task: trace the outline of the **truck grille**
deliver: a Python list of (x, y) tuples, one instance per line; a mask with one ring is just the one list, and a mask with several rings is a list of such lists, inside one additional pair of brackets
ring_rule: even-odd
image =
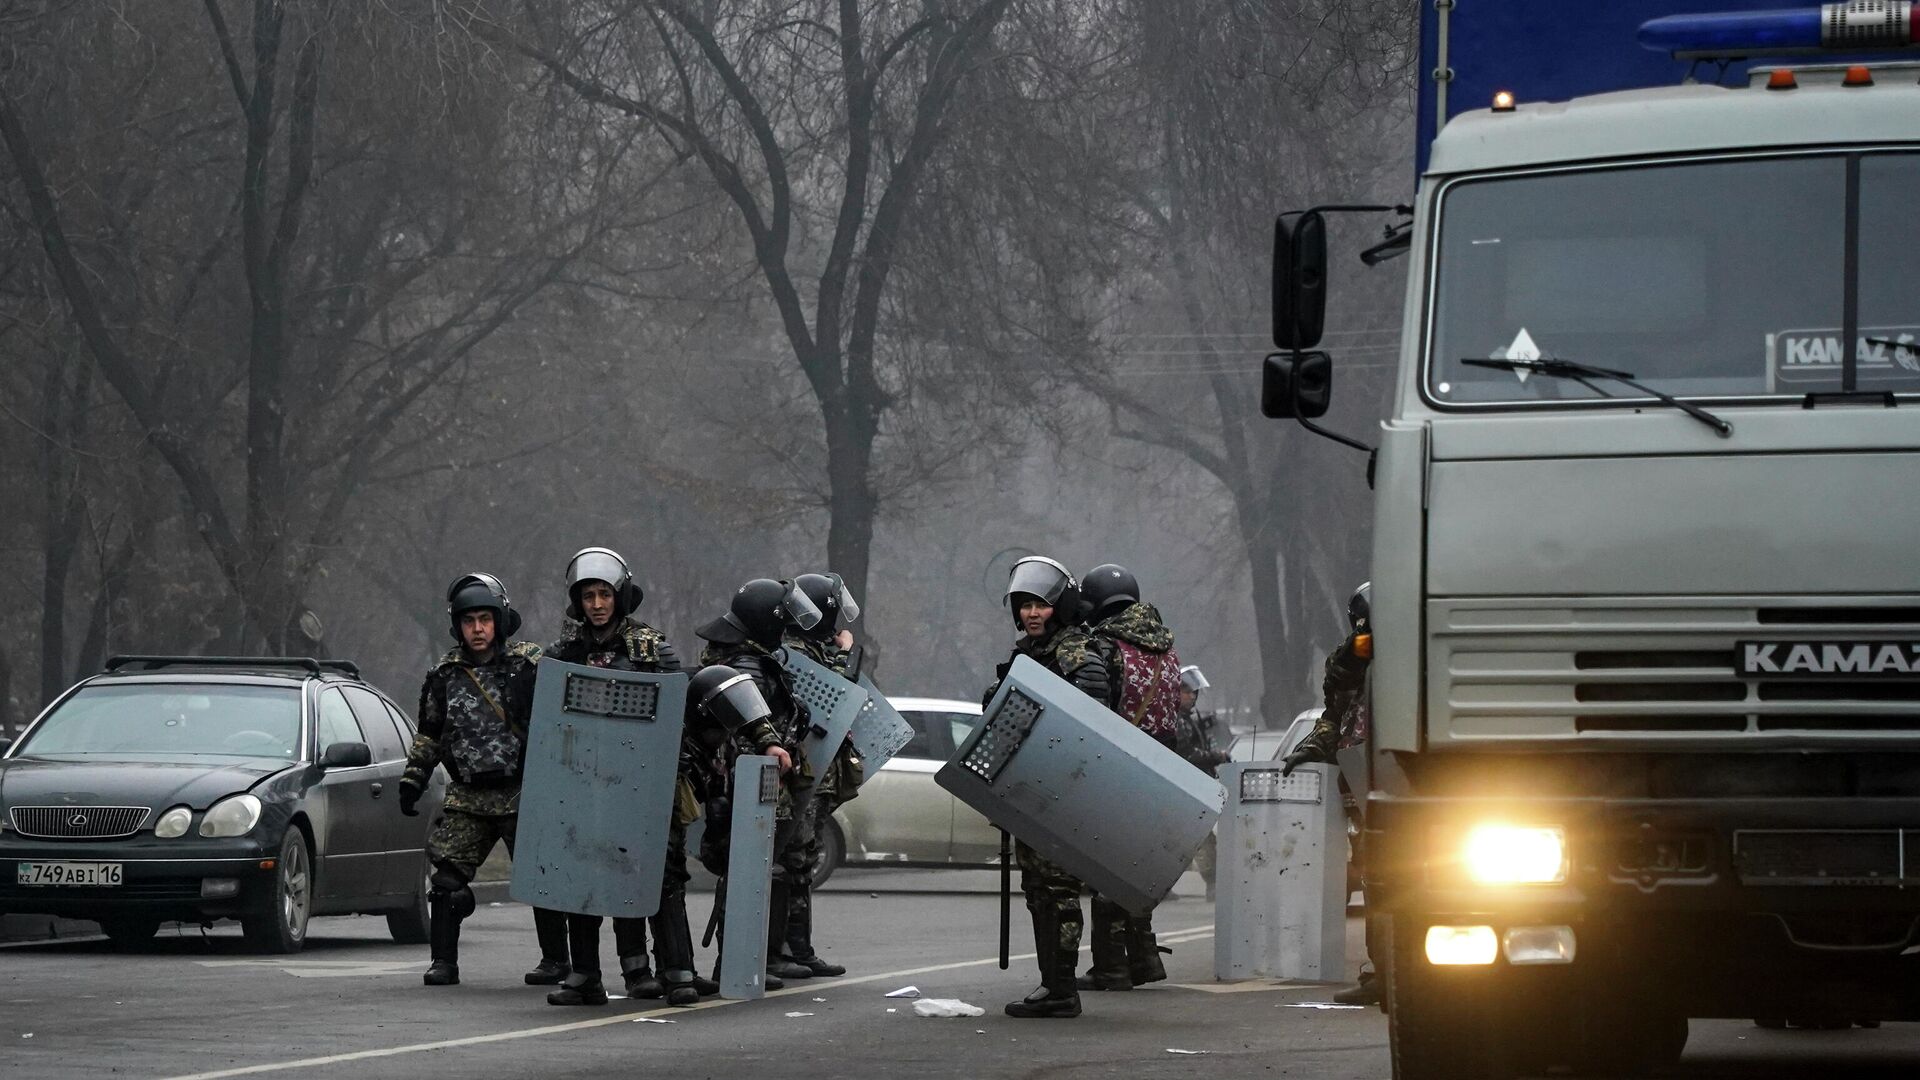
[(1428, 741), (1591, 740), (1693, 737), (1732, 741), (1776, 734), (1920, 733), (1920, 668), (1870, 674), (1828, 670), (1742, 675), (1741, 642), (1830, 642), (1920, 645), (1920, 605), (1911, 597), (1842, 607), (1827, 598), (1587, 600), (1433, 600), (1428, 605)]
[(9, 811), (12, 828), (24, 837), (43, 839), (113, 839), (131, 837), (141, 828), (150, 812), (149, 807), (109, 806), (17, 806)]

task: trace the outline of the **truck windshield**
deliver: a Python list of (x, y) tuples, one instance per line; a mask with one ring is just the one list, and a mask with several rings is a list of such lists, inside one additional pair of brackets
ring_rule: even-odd
[[(1442, 195), (1429, 342), (1428, 391), (1442, 405), (1646, 398), (1630, 388), (1466, 365), (1465, 359), (1561, 359), (1633, 373), (1639, 381), (1677, 396), (1703, 398), (1793, 396), (1842, 390), (1842, 327), (1845, 309), (1847, 167), (1843, 156), (1738, 159), (1522, 175), (1454, 183)], [(1920, 189), (1920, 154), (1864, 154), (1860, 170), (1857, 389), (1868, 391), (1920, 392), (1920, 216), (1910, 212), (1911, 193)]]

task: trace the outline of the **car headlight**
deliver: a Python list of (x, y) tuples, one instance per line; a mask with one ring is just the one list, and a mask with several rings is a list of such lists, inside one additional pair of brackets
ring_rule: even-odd
[(192, 813), (188, 806), (176, 806), (163, 813), (154, 825), (155, 836), (159, 838), (175, 838), (185, 835), (190, 825)]
[(1568, 864), (1564, 829), (1556, 826), (1517, 826), (1498, 824), (1481, 824), (1467, 833), (1462, 852), (1464, 865), (1470, 878), (1481, 885), (1547, 884), (1566, 881)]
[(258, 824), (263, 805), (258, 798), (250, 794), (240, 794), (223, 799), (212, 806), (203, 818), (199, 831), (203, 837), (234, 837), (246, 835)]

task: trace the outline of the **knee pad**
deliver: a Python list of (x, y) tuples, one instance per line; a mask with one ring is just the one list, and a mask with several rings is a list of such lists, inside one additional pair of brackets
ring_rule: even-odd
[(450, 904), (455, 919), (463, 919), (476, 911), (477, 903), (464, 875), (449, 867), (437, 867), (429, 879), (429, 900)]

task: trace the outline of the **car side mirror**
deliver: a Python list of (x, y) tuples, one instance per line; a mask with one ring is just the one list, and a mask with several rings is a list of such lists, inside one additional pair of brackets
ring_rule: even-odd
[(1332, 362), (1328, 352), (1312, 352), (1269, 355), (1263, 363), (1261, 405), (1263, 415), (1269, 418), (1319, 418), (1328, 411), (1331, 395)]
[(1272, 290), (1273, 342), (1277, 348), (1292, 350), (1310, 349), (1319, 344), (1324, 330), (1327, 277), (1327, 237), (1324, 217), (1315, 210), (1292, 217), (1283, 216), (1276, 220), (1275, 229)]
[(370, 748), (365, 742), (342, 741), (331, 744), (323, 751), (319, 764), (322, 769), (343, 769), (363, 767), (371, 765), (373, 760)]

